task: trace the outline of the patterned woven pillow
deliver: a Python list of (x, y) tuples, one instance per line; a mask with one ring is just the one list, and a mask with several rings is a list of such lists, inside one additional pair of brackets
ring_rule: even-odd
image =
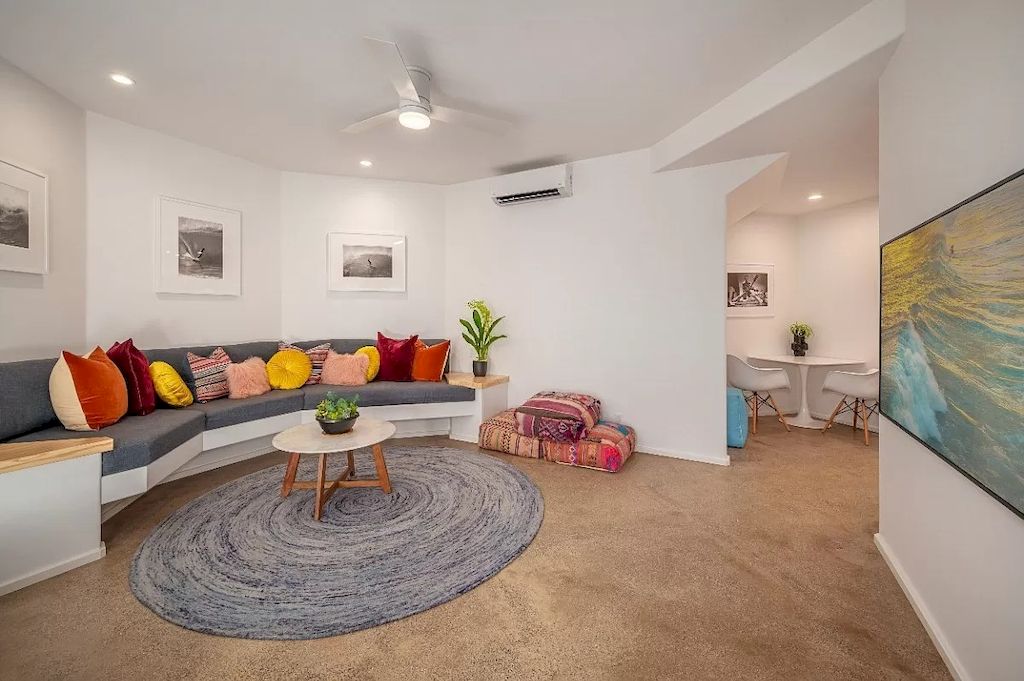
[(312, 385), (320, 383), (324, 363), (331, 349), (330, 343), (325, 343), (306, 349), (281, 341), (279, 344), (279, 350), (293, 349), (303, 352), (308, 356), (312, 364), (312, 373), (305, 383), (305, 385)]
[(229, 390), (227, 381), (226, 368), (232, 363), (231, 359), (221, 347), (217, 347), (209, 357), (203, 357), (188, 351), (186, 358), (192, 377), (192, 382), (196, 399), (200, 402), (206, 402), (228, 396)]
[(556, 391), (544, 391), (536, 394), (516, 410), (517, 431), (523, 435), (560, 442), (575, 442), (586, 436), (587, 432), (594, 427), (600, 418), (601, 408), (601, 401), (587, 394)]

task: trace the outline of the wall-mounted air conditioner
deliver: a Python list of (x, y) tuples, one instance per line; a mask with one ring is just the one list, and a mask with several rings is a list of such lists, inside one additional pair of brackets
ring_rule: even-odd
[(501, 176), (494, 179), (492, 199), (496, 205), (506, 205), (566, 197), (572, 196), (572, 168), (570, 164), (554, 166)]

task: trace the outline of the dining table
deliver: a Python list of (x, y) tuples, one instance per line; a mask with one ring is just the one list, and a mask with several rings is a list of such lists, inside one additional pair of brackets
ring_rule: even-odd
[(826, 422), (815, 418), (811, 414), (808, 401), (807, 380), (809, 369), (813, 367), (850, 367), (865, 364), (864, 360), (807, 355), (803, 356), (781, 355), (751, 355), (748, 359), (752, 362), (789, 365), (798, 367), (800, 376), (801, 390), (800, 407), (796, 416), (786, 420), (790, 425), (805, 428), (822, 429)]

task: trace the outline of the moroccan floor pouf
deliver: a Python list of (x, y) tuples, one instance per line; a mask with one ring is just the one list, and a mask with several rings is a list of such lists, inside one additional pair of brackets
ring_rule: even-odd
[(636, 433), (631, 427), (600, 420), (579, 442), (557, 442), (525, 436), (517, 432), (514, 410), (507, 410), (500, 413), (481, 424), (479, 444), (481, 448), (532, 458), (541, 458), (558, 463), (611, 472), (617, 472), (636, 449)]

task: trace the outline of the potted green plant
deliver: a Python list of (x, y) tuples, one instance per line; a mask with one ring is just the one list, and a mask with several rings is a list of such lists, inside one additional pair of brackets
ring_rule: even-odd
[(813, 335), (813, 329), (807, 324), (803, 322), (795, 322), (788, 327), (793, 337), (791, 346), (794, 356), (800, 357), (805, 356), (809, 346), (806, 341)]
[(473, 300), (466, 303), (472, 312), (471, 320), (461, 319), (459, 320), (465, 330), (462, 335), (463, 339), (472, 347), (475, 353), (475, 358), (473, 362), (473, 374), (477, 377), (486, 376), (489, 351), (492, 344), (496, 341), (508, 337), (502, 334), (495, 335), (494, 330), (504, 317), (494, 318), (489, 308), (483, 300)]
[(316, 419), (325, 434), (332, 435), (346, 433), (352, 429), (359, 415), (358, 410), (358, 395), (349, 400), (332, 392), (328, 392), (326, 396), (318, 405), (316, 409)]

